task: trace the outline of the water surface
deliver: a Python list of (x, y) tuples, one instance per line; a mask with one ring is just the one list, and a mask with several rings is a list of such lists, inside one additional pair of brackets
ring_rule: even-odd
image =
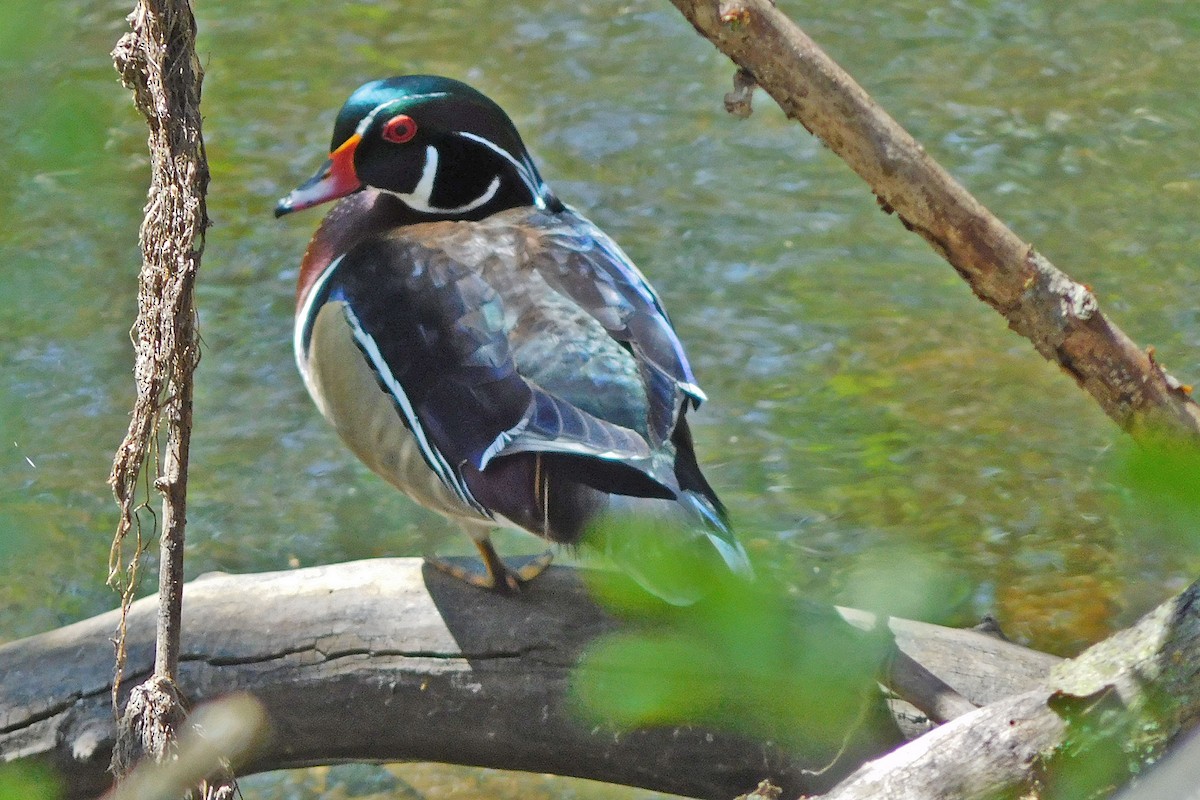
[[(760, 96), (748, 122), (725, 116), (720, 102), (733, 70), (666, 2), (291, 2), (199, 3), (212, 221), (198, 292), (204, 350), (197, 380), (186, 571), (255, 571), (470, 546), (437, 517), (414, 507), (357, 464), (311, 407), (291, 360), (295, 267), (319, 212), (272, 220), (272, 204), (323, 159), (336, 107), (363, 80), (404, 72), (438, 72), (470, 81), (509, 110), (554, 189), (616, 237), (660, 289), (711, 401), (694, 418), (701, 460), (761, 565), (804, 593), (960, 625), (993, 613), (1010, 634), (1035, 646), (1070, 653), (1132, 619), (1196, 574), (1200, 559), (1130, 498), (1119, 479), (1121, 434), (1082, 391), (1005, 326), (924, 243), (884, 213), (845, 165)], [(1068, 273), (1091, 286), (1114, 320), (1187, 383), (1199, 375), (1195, 205), (1200, 194), (1199, 9), (1193, 2), (907, 1), (780, 3), (979, 198)], [(106, 55), (123, 29), (124, 3), (62, 1), (0, 28), (0, 116), (9, 122), (0, 160), (0, 518), (0, 641), (46, 630), (114, 606), (103, 580), (116, 509), (104, 483), (132, 401), (130, 328), (138, 262), (136, 238), (147, 179), (144, 130)], [(260, 785), (261, 796), (306, 797), (304, 773)], [(448, 785), (467, 773), (449, 772), (418, 796), (452, 797)], [(34, 8), (17, 0), (1, 16)]]

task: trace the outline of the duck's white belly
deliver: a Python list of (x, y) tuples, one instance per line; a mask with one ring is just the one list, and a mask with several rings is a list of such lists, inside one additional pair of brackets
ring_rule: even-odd
[(440, 479), (425, 459), (416, 436), (406, 425), (393, 397), (381, 387), (377, 377), (354, 340), (342, 302), (328, 302), (320, 310), (313, 325), (306, 361), (300, 366), (307, 387), (317, 406), (347, 445), (368, 467), (421, 505), (461, 522), (494, 525), (494, 521), (481, 514), (465, 502)]

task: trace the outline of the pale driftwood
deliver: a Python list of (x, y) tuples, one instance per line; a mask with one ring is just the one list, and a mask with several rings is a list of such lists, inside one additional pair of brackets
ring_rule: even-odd
[[(520, 597), (506, 598), (474, 589), (426, 568), (419, 559), (382, 559), (269, 574), (205, 577), (186, 585), (181, 685), (196, 703), (241, 688), (263, 701), (275, 732), (248, 771), (350, 760), (428, 760), (581, 776), (700, 797), (730, 798), (769, 777), (793, 794), (823, 790), (863, 760), (889, 750), (901, 741), (888, 717), (866, 727), (839, 768), (817, 777), (804, 773), (830, 761), (827, 749), (791, 753), (717, 732), (674, 728), (623, 734), (580, 720), (563, 694), (578, 654), (589, 641), (619, 625), (594, 605), (573, 569), (553, 568)], [(104, 788), (114, 726), (109, 700), (114, 612), (0, 647), (0, 759), (43, 758), (61, 771), (73, 797), (93, 796)], [(893, 619), (890, 625), (900, 649), (973, 703), (985, 703), (1036, 685), (1058, 660), (982, 634)], [(154, 598), (136, 602), (129, 619), (129, 668), (131, 684), (149, 672), (153, 661)], [(871, 627), (871, 615), (844, 610), (853, 625)]]
[(1193, 439), (1200, 433), (1200, 409), (1184, 388), (1103, 314), (1091, 290), (1069, 278), (1001, 222), (950, 175), (846, 73), (769, 0), (671, 0), (692, 25), (740, 68), (739, 77), (751, 76), (790, 116), (818, 136), (868, 184), (885, 210), (894, 211), (906, 227), (922, 236), (968, 282), (975, 294), (1004, 316), (1013, 330), (1031, 340), (1037, 351), (1069, 373), (1122, 428), (1135, 434), (1164, 427)]
[(1196, 583), (1185, 592), (1160, 606), (1135, 625), (1089, 648), (1077, 658), (1056, 666), (1043, 686), (1000, 701), (957, 719), (877, 760), (866, 764), (825, 796), (824, 800), (864, 800), (885, 797), (891, 800), (983, 800), (1011, 796), (1031, 786), (1041, 759), (1054, 753), (1063, 744), (1068, 725), (1051, 706), (1052, 696), (1088, 698), (1111, 691), (1133, 715), (1145, 715), (1138, 746), (1147, 750), (1170, 743), (1178, 733), (1193, 728), (1200, 716), (1200, 585)]

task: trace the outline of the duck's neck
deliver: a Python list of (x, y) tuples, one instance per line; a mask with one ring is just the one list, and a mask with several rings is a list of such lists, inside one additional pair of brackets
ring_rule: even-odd
[(417, 221), (403, 203), (395, 197), (368, 188), (341, 199), (327, 214), (311, 240), (302, 260), (297, 283), (297, 309), (301, 308), (310, 290), (332, 262), (367, 237), (397, 226)]
[[(459, 221), (480, 219), (505, 208), (520, 207), (525, 203), (508, 204), (494, 209), (485, 209), (486, 214), (461, 214), (451, 217), (436, 213), (424, 213), (414, 209), (394, 195), (368, 187), (340, 200), (326, 216), (314, 235), (303, 257), (297, 283), (297, 309), (302, 308), (309, 292), (332, 262), (366, 238), (401, 226), (436, 221)], [(557, 213), (563, 210), (563, 205), (547, 190), (543, 206), (548, 213)]]

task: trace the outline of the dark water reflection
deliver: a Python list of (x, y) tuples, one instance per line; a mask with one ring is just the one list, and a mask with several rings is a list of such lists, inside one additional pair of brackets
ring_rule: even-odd
[[(720, 107), (732, 70), (666, 3), (643, 0), (587, 3), (200, 3), (213, 224), (198, 292), (205, 348), (198, 379), (187, 571), (271, 569), (430, 549), (448, 527), (391, 492), (349, 457), (310, 406), (291, 361), (290, 328), (296, 263), (318, 214), (272, 220), (271, 204), (322, 158), (335, 108), (364, 79), (405, 71), (441, 72), (474, 82), (508, 108), (557, 191), (612, 233), (659, 286), (710, 397), (696, 424), (702, 459), (758, 558), (801, 590), (853, 603), (899, 602), (898, 612), (957, 623), (994, 612), (1010, 632), (1036, 645), (1067, 652), (1125, 622), (1197, 572), (1197, 552), (1160, 542), (1158, 523), (1129, 501), (1114, 473), (1121, 436), (1089, 399), (974, 298), (949, 267), (887, 215), (842, 163), (760, 97), (752, 120), (734, 121)], [(1200, 372), (1195, 241), (1199, 164), (1200, 7), (1191, 2), (903, 2), (781, 4), (988, 205), (1063, 268), (1095, 288), (1104, 308), (1184, 380)], [(112, 606), (102, 575), (115, 511), (103, 481), (128, 416), (136, 240), (146, 177), (144, 134), (106, 57), (121, 30), (126, 4), (65, 2), (30, 17), (18, 37), (0, 32), (0, 116), (7, 121), (0, 180), (0, 558), (0, 641), (50, 628)]]

